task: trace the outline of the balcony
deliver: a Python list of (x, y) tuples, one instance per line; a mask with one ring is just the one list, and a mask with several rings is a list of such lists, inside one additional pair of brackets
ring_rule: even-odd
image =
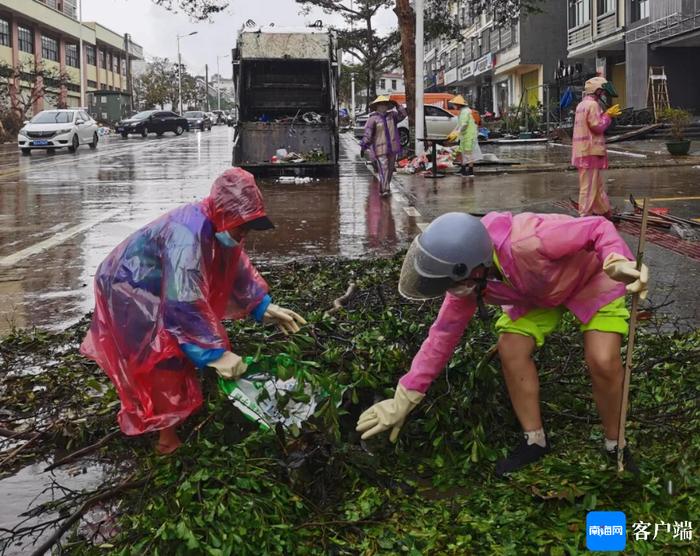
[(569, 50), (591, 43), (592, 39), (592, 26), (590, 22), (587, 22), (577, 27), (569, 30), (568, 35), (568, 46)]
[(613, 34), (619, 30), (617, 13), (615, 11), (610, 13), (601, 15), (597, 18), (596, 25), (596, 30), (597, 34), (596, 39), (601, 39)]
[(700, 0), (696, 0), (695, 4), (682, 12), (671, 13), (653, 20), (645, 24), (627, 31), (627, 41), (631, 43), (638, 42), (644, 42), (651, 43), (660, 41), (674, 37), (700, 29)]

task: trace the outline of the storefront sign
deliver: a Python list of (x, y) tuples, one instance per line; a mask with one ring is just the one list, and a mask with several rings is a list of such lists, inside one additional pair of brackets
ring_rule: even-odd
[(475, 61), (475, 68), (474, 75), (478, 75), (487, 71), (491, 70), (493, 67), (493, 54), (489, 53)]
[(459, 80), (461, 81), (466, 79), (474, 75), (475, 66), (475, 62), (470, 62), (459, 68)]
[(445, 84), (449, 84), (454, 82), (457, 81), (458, 77), (458, 73), (457, 68), (454, 68), (447, 71), (444, 76), (445, 82)]

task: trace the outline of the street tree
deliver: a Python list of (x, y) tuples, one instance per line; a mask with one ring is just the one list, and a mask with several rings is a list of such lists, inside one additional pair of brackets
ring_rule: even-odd
[[(522, 14), (533, 13), (539, 11), (539, 6), (543, 0), (424, 0), (425, 35), (428, 39), (437, 37), (456, 38), (461, 38), (460, 29), (458, 22), (450, 19), (451, 8), (460, 1), (466, 4), (471, 18), (476, 18), (485, 13), (493, 15), (495, 24), (504, 24), (517, 19)], [(404, 74), (407, 105), (411, 129), (414, 129), (415, 105), (415, 85), (416, 53), (415, 48), (416, 20), (412, 0), (395, 0), (394, 11), (397, 17), (399, 31), (401, 39), (401, 55)]]
[(395, 0), (296, 0), (296, 2), (304, 6), (307, 14), (314, 8), (320, 8), (324, 13), (340, 15), (347, 27), (337, 29), (339, 45), (342, 51), (353, 57), (363, 70), (366, 86), (367, 102), (371, 101), (376, 95), (377, 80), (382, 73), (399, 66), (398, 46), (401, 38), (396, 30), (382, 36), (377, 31), (374, 19), (380, 12), (393, 6)]
[(10, 136), (15, 135), (37, 102), (43, 99), (47, 104), (61, 108), (66, 108), (65, 97), (62, 93), (71, 82), (70, 77), (66, 71), (62, 71), (57, 67), (47, 65), (43, 62), (36, 63), (28, 60), (13, 65), (5, 62), (0, 63), (0, 136)]
[(152, 0), (154, 4), (161, 6), (176, 13), (180, 11), (195, 19), (202, 20), (208, 19), (212, 16), (226, 9), (230, 2), (227, 0)]

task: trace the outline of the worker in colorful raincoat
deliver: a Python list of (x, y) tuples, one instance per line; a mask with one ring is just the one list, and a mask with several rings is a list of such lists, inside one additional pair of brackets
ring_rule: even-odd
[(390, 186), (396, 164), (396, 159), (401, 153), (400, 135), (397, 124), (407, 117), (406, 109), (386, 96), (379, 96), (368, 106), (372, 111), (365, 125), (363, 138), (360, 143), (362, 157), (368, 151), (371, 160), (375, 163), (378, 175), (381, 196), (390, 196)]
[(241, 357), (233, 352), (221, 319), (239, 319), (250, 316), (260, 322), (276, 324), (285, 332), (296, 332), (305, 321), (297, 314), (272, 303), (266, 283), (251, 263), (243, 248), (244, 237), (252, 230), (266, 230), (274, 227), (266, 214), (262, 196), (251, 174), (239, 168), (231, 168), (214, 181), (210, 195), (200, 202), (188, 204), (167, 213), (134, 233), (117, 246), (98, 267), (95, 278), (95, 310), (90, 328), (81, 346), (81, 353), (97, 362), (114, 384), (121, 401), (118, 419), (122, 431), (130, 436), (159, 430), (157, 452), (170, 453), (181, 445), (175, 428), (203, 403), (197, 371), (209, 366), (226, 379), (238, 379), (247, 369)]
[(576, 110), (572, 144), (572, 157), (571, 164), (579, 170), (579, 212), (581, 216), (599, 215), (610, 218), (612, 214), (610, 202), (608, 198), (606, 185), (601, 170), (609, 168), (604, 133), (611, 124), (614, 117), (621, 115), (619, 104), (610, 107), (611, 98), (617, 96), (614, 85), (602, 77), (595, 77), (585, 83), (583, 98)]
[[(578, 321), (582, 332), (586, 360), (592, 380), (593, 394), (603, 425), (607, 455), (616, 462), (618, 430), (624, 371), (620, 353), (622, 341), (628, 330), (629, 312), (625, 305), (624, 292), (647, 292), (648, 269), (637, 270), (633, 255), (612, 224), (603, 217), (574, 218), (568, 215), (492, 212), (480, 219), (464, 213), (447, 213), (437, 218), (413, 242), (405, 257), (398, 289), (405, 298), (422, 300), (444, 295), (444, 302), (427, 338), (414, 358), (409, 372), (400, 379), (394, 398), (377, 403), (360, 415), (357, 428), (365, 439), (389, 429), (394, 442), (409, 412), (419, 404), (431, 384), (448, 362), (475, 312), (485, 313), (484, 302), (501, 306), (504, 312), (494, 325), (499, 336), (498, 348), (504, 376), (513, 407), (524, 434), (516, 448), (496, 465), (496, 473), (503, 476), (543, 457), (550, 449), (540, 411), (538, 374), (531, 355), (558, 326), (565, 312), (571, 312)], [(627, 469), (635, 469), (628, 447), (622, 447)]]
[(460, 107), (460, 111), (457, 128), (448, 136), (448, 140), (453, 141), (459, 141), (456, 151), (459, 157), (459, 163), (461, 168), (458, 173), (463, 176), (474, 177), (474, 163), (482, 158), (482, 154), (478, 142), (478, 127), (473, 112), (462, 95), (458, 95), (450, 100), (450, 104)]

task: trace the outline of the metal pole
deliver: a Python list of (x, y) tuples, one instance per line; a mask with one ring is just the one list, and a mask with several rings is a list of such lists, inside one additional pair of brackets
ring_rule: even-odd
[(82, 32), (83, 28), (82, 15), (82, 0), (80, 0), (79, 5), (79, 51), (78, 56), (80, 80), (80, 102), (81, 108), (86, 108), (85, 97), (85, 81), (83, 59), (83, 45)]
[(221, 95), (220, 88), (221, 82), (220, 71), (219, 56), (217, 56), (217, 109), (221, 111)]
[(351, 74), (351, 121), (354, 126), (355, 120), (355, 76), (354, 72), (352, 73)]
[(181, 36), (177, 35), (177, 44), (178, 66), (178, 108), (181, 112), (182, 100), (182, 86), (181, 77), (182, 67), (180, 51), (180, 37)]
[(208, 70), (208, 64), (205, 64), (205, 89), (206, 107), (206, 111), (209, 112), (210, 111), (209, 92)]
[(416, 64), (415, 71), (415, 153), (417, 157), (424, 153), (424, 124), (424, 0), (415, 0), (416, 24), (416, 35), (415, 44), (416, 49), (415, 62)]

